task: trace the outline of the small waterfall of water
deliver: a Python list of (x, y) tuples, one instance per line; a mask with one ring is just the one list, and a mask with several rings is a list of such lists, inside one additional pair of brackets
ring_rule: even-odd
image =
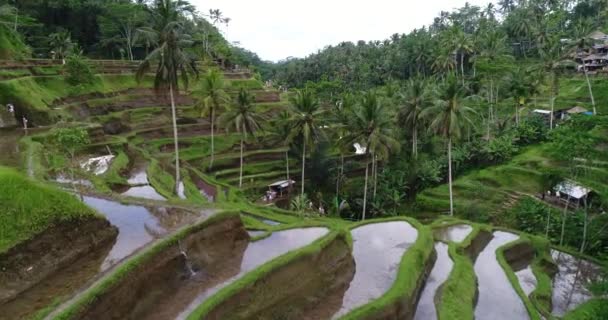
[(196, 275), (196, 273), (193, 268), (191, 261), (190, 261), (186, 252), (183, 248), (182, 250), (181, 242), (178, 241), (178, 245), (180, 252), (180, 254), (184, 257), (185, 265), (190, 277), (192, 277)]

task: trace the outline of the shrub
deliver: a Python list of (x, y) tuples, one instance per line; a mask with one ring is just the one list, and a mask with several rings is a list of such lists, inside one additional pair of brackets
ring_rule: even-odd
[(484, 148), (483, 151), (483, 160), (488, 163), (497, 164), (503, 162), (512, 158), (514, 154), (518, 153), (518, 147), (513, 143), (514, 137), (508, 133), (490, 141)]
[(75, 86), (85, 86), (94, 82), (94, 75), (90, 67), (86, 62), (84, 58), (78, 55), (72, 55), (66, 60), (65, 71), (66, 74), (65, 79), (68, 84)]

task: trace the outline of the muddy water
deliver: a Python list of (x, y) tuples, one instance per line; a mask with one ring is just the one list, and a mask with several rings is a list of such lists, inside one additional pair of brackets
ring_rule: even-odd
[(427, 280), (418, 304), (414, 320), (428, 320), (437, 318), (434, 300), (437, 290), (445, 281), (448, 277), (453, 267), (453, 263), (448, 254), (448, 245), (442, 242), (435, 242), (435, 249), (437, 253), (437, 259)]
[(537, 284), (537, 280), (532, 270), (532, 267), (528, 265), (527, 267), (523, 269), (516, 272), (515, 273), (519, 281), (520, 286), (526, 295), (529, 296), (536, 288)]
[(478, 282), (479, 298), (475, 310), (475, 318), (478, 319), (508, 320), (519, 319), (530, 319), (527, 311), (521, 299), (512, 286), (507, 277), (504, 270), (497, 261), (496, 250), (500, 247), (516, 240), (520, 237), (515, 234), (499, 231), (493, 232), (493, 238), (479, 255), (475, 263), (474, 267)]
[(174, 209), (160, 208), (149, 208), (133, 205), (124, 205), (117, 202), (91, 197), (84, 197), (85, 203), (105, 216), (112, 225), (116, 226), (119, 230), (118, 238), (116, 242), (102, 264), (101, 271), (104, 271), (131, 254), (151, 241), (164, 235), (169, 231), (174, 230), (194, 220), (198, 217), (192, 213)]
[(383, 295), (394, 283), (402, 257), (407, 250), (417, 239), (418, 231), (408, 223), (401, 221), (368, 224), (351, 230), (353, 241), (353, 254), (356, 266), (355, 275), (343, 298), (341, 308), (332, 318), (338, 318), (353, 309)]
[(440, 229), (435, 232), (435, 237), (440, 240), (446, 242), (461, 242), (469, 235), (473, 228), (469, 225), (463, 224), (459, 224)]
[(275, 232), (266, 238), (255, 242), (250, 242), (244, 252), (242, 261), (240, 263), (239, 270), (236, 275), (216, 286), (198, 293), (192, 300), (188, 307), (181, 311), (177, 319), (186, 319), (189, 314), (198, 306), (204, 302), (209, 296), (238, 279), (250, 271), (271, 260), (290, 251), (298, 249), (305, 246), (326, 235), (330, 231), (325, 228), (304, 228), (302, 229), (293, 229)]
[(554, 261), (558, 266), (558, 272), (553, 279), (552, 313), (557, 316), (561, 316), (585, 302), (592, 298), (592, 295), (586, 287), (591, 282), (601, 277), (601, 268), (590, 262), (556, 250), (552, 250), (551, 253)]

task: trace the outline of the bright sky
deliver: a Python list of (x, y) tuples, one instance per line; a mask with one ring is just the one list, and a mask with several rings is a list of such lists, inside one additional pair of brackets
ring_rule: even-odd
[[(466, 0), (316, 0), (299, 1), (278, 0), (190, 0), (200, 12), (207, 13), (210, 8), (219, 9), (228, 17), (232, 19), (228, 27), (220, 27), (229, 41), (237, 41), (243, 47), (257, 53), (262, 59), (275, 61), (290, 57), (303, 57), (329, 45), (334, 45), (343, 41), (374, 40), (383, 40), (395, 33), (407, 33), (416, 28), (431, 24), (434, 18), (443, 10), (449, 11), (464, 6)], [(485, 7), (490, 0), (468, 0), (471, 4)]]

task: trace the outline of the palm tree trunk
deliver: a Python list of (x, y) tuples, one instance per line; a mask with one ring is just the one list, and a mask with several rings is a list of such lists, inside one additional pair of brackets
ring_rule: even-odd
[(591, 100), (593, 109), (593, 114), (595, 115), (597, 114), (596, 109), (595, 101), (593, 93), (592, 88), (588, 74), (587, 69), (585, 65), (583, 65), (583, 68), (586, 79), (587, 84)]
[(568, 195), (566, 204), (563, 211), (562, 216), (562, 222), (560, 240), (560, 246), (564, 245), (563, 244), (565, 231), (566, 220), (567, 216), (567, 212), (569, 204), (570, 199), (570, 195)]
[(461, 59), (461, 65), (462, 81), (462, 85), (465, 86), (465, 82), (464, 69), (464, 54), (461, 54), (460, 61)]
[(179, 148), (178, 135), (176, 117), (176, 110), (172, 83), (170, 83), (169, 87), (171, 104), (172, 116), (173, 133), (174, 137), (175, 157), (175, 192), (177, 195), (180, 181), (180, 175), (179, 152)]
[(243, 158), (244, 140), (243, 136), (241, 136), (240, 147), (240, 167), (239, 184), (239, 188), (242, 188), (243, 172)]
[(212, 168), (214, 160), (214, 136), (215, 116), (215, 108), (214, 106), (211, 110), (211, 156), (209, 168), (210, 169)]
[(303, 145), (302, 160), (302, 164), (301, 183), (301, 194), (302, 198), (304, 196), (304, 192), (305, 166), (306, 145), (306, 144), (304, 139), (303, 138), (304, 142)]
[[(545, 236), (547, 239), (549, 236), (550, 222), (550, 218), (551, 210), (547, 210), (547, 222)], [(544, 198), (544, 192), (543, 194), (543, 200)]]
[(553, 90), (551, 94), (550, 107), (551, 111), (550, 118), (550, 127), (551, 131), (553, 129), (554, 117), (554, 107), (555, 97), (553, 92)]
[(341, 158), (341, 165), (336, 181), (336, 196), (340, 195), (339, 194), (340, 186), (340, 181), (342, 177), (342, 173), (343, 167), (344, 158), (343, 153), (340, 154)]
[(373, 195), (373, 199), (377, 198), (376, 197), (377, 189), (377, 181), (378, 165), (377, 156), (374, 156), (374, 184)]
[(289, 159), (288, 150), (285, 151), (286, 166), (286, 170), (287, 180), (290, 180), (289, 165)]
[(454, 212), (453, 207), (453, 200), (452, 179), (452, 166), (451, 155), (452, 141), (451, 136), (448, 141), (448, 175), (450, 206), (450, 214), (452, 217)]
[(584, 214), (583, 234), (583, 237), (582, 242), (579, 253), (583, 254), (586, 246), (587, 239), (588, 225), (588, 209), (587, 200), (588, 199), (584, 198), (584, 207), (585, 205)]
[(415, 160), (416, 158), (417, 160), (417, 127), (415, 122), (413, 126), (412, 141), (412, 154)]
[(364, 196), (363, 203), (362, 220), (365, 220), (366, 212), (367, 191), (368, 179), (369, 165), (366, 161), (365, 179), (364, 190)]

